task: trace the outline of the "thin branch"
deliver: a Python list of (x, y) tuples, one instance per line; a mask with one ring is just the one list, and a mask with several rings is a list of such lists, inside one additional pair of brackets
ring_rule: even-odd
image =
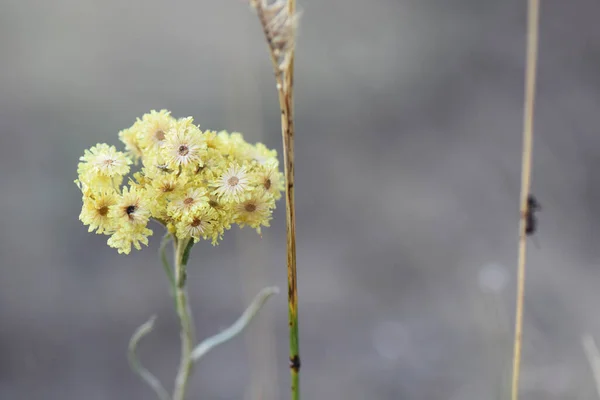
[(589, 334), (585, 334), (582, 338), (582, 345), (592, 371), (594, 380), (596, 385), (596, 390), (600, 399), (600, 353), (593, 337)]
[(521, 211), (519, 243), (515, 326), (511, 399), (518, 400), (518, 395), (523, 325), (523, 310), (525, 286), (526, 252), (527, 237), (526, 232), (526, 216), (528, 212), (528, 198), (530, 190), (532, 150), (533, 142), (533, 122), (538, 44), (539, 18), (539, 0), (528, 0), (527, 46), (526, 73), (523, 130), (523, 143), (521, 189), (520, 197)]
[(130, 365), (134, 372), (140, 376), (154, 391), (160, 400), (170, 400), (170, 397), (158, 379), (144, 367), (140, 363), (136, 355), (136, 349), (141, 339), (152, 331), (156, 317), (152, 316), (149, 320), (136, 329), (130, 340), (128, 348), (128, 358)]
[(232, 339), (242, 332), (246, 328), (269, 298), (273, 295), (279, 293), (279, 289), (276, 287), (267, 287), (257, 294), (249, 306), (239, 318), (229, 327), (218, 334), (206, 339), (195, 347), (191, 354), (191, 358), (192, 362), (196, 362), (212, 349), (219, 345)]

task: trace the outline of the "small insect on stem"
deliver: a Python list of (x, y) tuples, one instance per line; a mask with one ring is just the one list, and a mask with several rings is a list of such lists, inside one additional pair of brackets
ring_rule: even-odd
[(525, 220), (525, 232), (527, 236), (531, 236), (536, 232), (537, 228), (537, 220), (534, 212), (541, 210), (541, 205), (534, 196), (530, 194), (527, 199), (527, 209), (524, 216)]

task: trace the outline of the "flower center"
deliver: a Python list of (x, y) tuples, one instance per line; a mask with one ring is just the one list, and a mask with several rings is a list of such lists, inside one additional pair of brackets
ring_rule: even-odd
[(180, 145), (178, 149), (178, 153), (180, 156), (184, 156), (188, 155), (189, 151), (189, 150), (188, 146), (184, 145)]
[(163, 130), (157, 130), (155, 133), (155, 137), (157, 141), (163, 141), (165, 138), (165, 134)]
[(134, 205), (129, 205), (126, 209), (126, 213), (129, 215), (133, 214), (136, 210), (137, 207)]
[(239, 184), (239, 178), (235, 176), (233, 176), (229, 178), (227, 182), (229, 185), (229, 186), (233, 187)]
[(272, 184), (270, 179), (266, 179), (264, 182), (264, 185), (265, 189), (269, 190), (271, 186), (271, 184)]
[(256, 209), (257, 208), (255, 204), (249, 203), (250, 204), (246, 204), (245, 207), (244, 207), (247, 212), (254, 212)]
[(101, 208), (97, 210), (99, 215), (104, 217), (105, 216), (108, 214), (109, 208), (108, 206), (102, 206)]
[(202, 221), (201, 219), (196, 218), (192, 221), (191, 226), (195, 228), (201, 225)]
[(106, 159), (102, 162), (106, 165), (113, 165), (115, 162), (115, 160), (111, 159)]
[(194, 203), (194, 199), (191, 197), (186, 198), (183, 202), (185, 205), (189, 205), (193, 203)]

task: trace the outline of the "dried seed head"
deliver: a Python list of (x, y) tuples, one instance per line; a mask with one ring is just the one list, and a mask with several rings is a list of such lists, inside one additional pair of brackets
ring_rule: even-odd
[(290, 13), (288, 2), (287, 0), (277, 0), (270, 2), (267, 0), (249, 0), (250, 5), (256, 10), (272, 55), (275, 60), (280, 71), (284, 71), (288, 66), (292, 56), (294, 47), (296, 31), (298, 25), (299, 13)]

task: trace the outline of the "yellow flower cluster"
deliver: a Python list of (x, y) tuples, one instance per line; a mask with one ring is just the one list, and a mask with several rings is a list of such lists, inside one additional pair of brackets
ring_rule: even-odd
[[(201, 131), (191, 117), (176, 119), (166, 110), (153, 111), (136, 120), (132, 127), (119, 132), (119, 138), (125, 144), (126, 152), (117, 151), (114, 146), (99, 144), (86, 151), (80, 159), (76, 183), (83, 193), (83, 207), (79, 218), (93, 232), (109, 235), (108, 245), (118, 249), (119, 253), (130, 253), (132, 245), (139, 250), (142, 244), (147, 245), (152, 231), (146, 226), (151, 218), (161, 223), (179, 239), (210, 239), (214, 246), (232, 224), (252, 227), (260, 234), (261, 226), (268, 226), (276, 202), (282, 196), (283, 180), (275, 150), (270, 150), (260, 143), (252, 145), (245, 141), (240, 133)], [(127, 185), (122, 185), (130, 170), (130, 166), (141, 162), (141, 170), (129, 176)]]

